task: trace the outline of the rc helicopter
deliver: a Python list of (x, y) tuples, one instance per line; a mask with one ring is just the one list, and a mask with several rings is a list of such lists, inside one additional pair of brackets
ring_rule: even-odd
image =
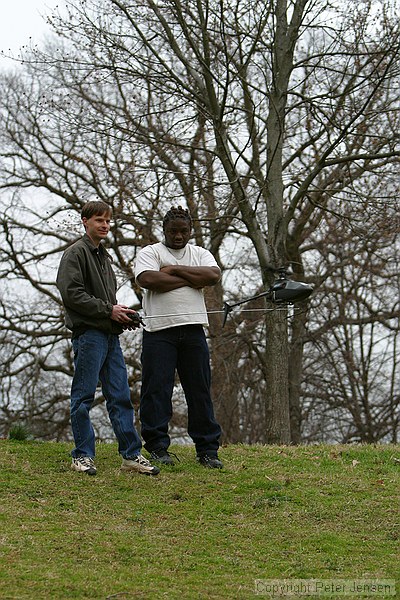
[(279, 273), (279, 276), (267, 291), (245, 299), (233, 304), (224, 303), (223, 308), (224, 315), (222, 327), (225, 325), (228, 315), (235, 307), (256, 299), (263, 297), (274, 304), (284, 304), (291, 305), (297, 302), (304, 300), (310, 296), (313, 291), (313, 287), (305, 283), (289, 279), (288, 274), (288, 270), (284, 266), (277, 269), (270, 269), (274, 272)]

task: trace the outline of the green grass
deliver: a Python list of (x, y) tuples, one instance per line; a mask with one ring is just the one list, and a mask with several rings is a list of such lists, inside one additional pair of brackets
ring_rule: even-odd
[(92, 477), (70, 471), (69, 444), (2, 440), (0, 444), (1, 489), (0, 508), (0, 599), (79, 599), (134, 598), (183, 600), (202, 599), (239, 599), (256, 598), (255, 579), (399, 579), (399, 480), (400, 452), (398, 446), (320, 446), (304, 447), (228, 446), (219, 453), (226, 466), (222, 471), (206, 469), (195, 462), (193, 447), (174, 447), (182, 462), (174, 468), (164, 467), (158, 477), (121, 473), (116, 444), (98, 444), (96, 457), (97, 477)]

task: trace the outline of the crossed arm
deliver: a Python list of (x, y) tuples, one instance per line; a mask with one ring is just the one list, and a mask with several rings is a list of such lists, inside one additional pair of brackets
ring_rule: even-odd
[(163, 266), (160, 271), (145, 271), (140, 274), (137, 279), (138, 283), (144, 288), (161, 293), (166, 292), (186, 286), (198, 289), (208, 286), (213, 286), (220, 280), (221, 274), (218, 267), (213, 267), (174, 265)]

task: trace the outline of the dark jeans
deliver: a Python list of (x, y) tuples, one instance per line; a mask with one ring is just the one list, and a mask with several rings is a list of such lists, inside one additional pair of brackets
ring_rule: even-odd
[(97, 385), (100, 379), (102, 391), (106, 400), (106, 407), (116, 436), (119, 444), (119, 452), (125, 458), (131, 458), (140, 454), (142, 443), (134, 425), (134, 410), (131, 402), (126, 367), (119, 341), (118, 335), (107, 334), (99, 330), (90, 329), (72, 340), (75, 370), (71, 391), (71, 422), (74, 439), (76, 446), (72, 452), (73, 457), (84, 456), (95, 457), (95, 434), (88, 414), (93, 403)]
[(215, 419), (210, 392), (211, 375), (208, 346), (202, 325), (185, 325), (154, 332), (143, 331), (142, 362), (142, 384), (140, 410), (141, 431), (145, 444), (145, 448), (149, 451), (168, 448), (170, 444), (168, 429), (169, 422), (172, 416), (172, 396), (176, 369), (185, 395), (188, 408), (188, 433), (194, 442), (197, 454), (217, 455), (221, 433), (221, 428)]

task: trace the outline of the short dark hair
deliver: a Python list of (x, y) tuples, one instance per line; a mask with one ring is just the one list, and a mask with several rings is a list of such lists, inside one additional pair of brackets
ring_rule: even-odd
[(81, 218), (89, 219), (93, 216), (104, 215), (102, 214), (108, 213), (111, 217), (112, 213), (112, 207), (102, 201), (98, 201), (94, 200), (95, 201), (89, 201), (84, 204), (81, 211)]
[(187, 221), (190, 227), (192, 226), (192, 219), (188, 210), (183, 208), (179, 205), (178, 207), (171, 207), (169, 211), (165, 215), (163, 219), (163, 229), (165, 230), (166, 225), (171, 221), (179, 219), (183, 219)]

